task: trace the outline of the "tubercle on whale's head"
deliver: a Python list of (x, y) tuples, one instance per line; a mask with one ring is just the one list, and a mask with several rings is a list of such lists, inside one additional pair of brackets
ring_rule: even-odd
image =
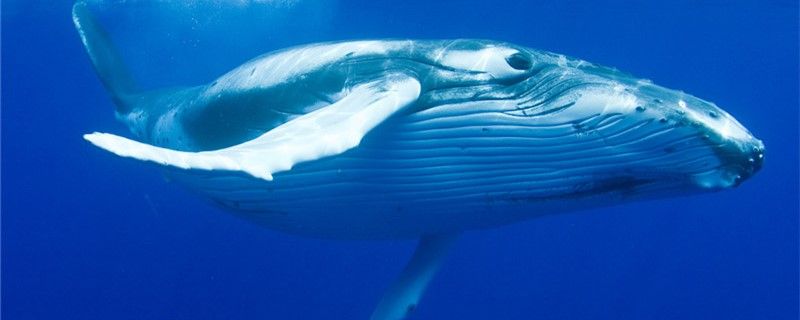
[(672, 172), (681, 174), (688, 186), (711, 191), (724, 189), (738, 186), (759, 171), (763, 165), (765, 148), (763, 142), (757, 138), (729, 113), (712, 103), (677, 90), (668, 89), (654, 84), (648, 80), (638, 79), (614, 69), (602, 67), (578, 60), (570, 64), (588, 75), (604, 78), (611, 84), (634, 97), (637, 105), (626, 110), (629, 116), (644, 118), (662, 125), (670, 129), (662, 133), (666, 136), (672, 135), (673, 140), (665, 139), (663, 141), (678, 141), (685, 140), (685, 150), (680, 150), (682, 143), (672, 143), (663, 150), (671, 156), (665, 156), (663, 167), (654, 169), (669, 172), (671, 162), (682, 162), (682, 169)]
[(696, 173), (691, 176), (692, 181), (699, 187), (711, 190), (716, 190), (739, 186), (742, 182), (751, 177), (760, 170), (763, 164), (765, 148), (764, 144), (727, 112), (712, 103), (678, 91), (672, 99), (658, 101), (668, 112), (668, 118), (679, 124), (693, 128), (707, 142), (707, 146), (713, 151), (717, 158), (718, 163), (716, 167), (706, 171)]

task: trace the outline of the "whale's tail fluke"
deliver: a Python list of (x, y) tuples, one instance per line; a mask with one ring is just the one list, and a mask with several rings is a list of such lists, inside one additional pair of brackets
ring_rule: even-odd
[(109, 36), (95, 18), (85, 2), (77, 1), (72, 9), (73, 21), (81, 37), (83, 43), (92, 61), (97, 74), (117, 105), (117, 112), (126, 113), (130, 110), (130, 103), (127, 101), (131, 95), (138, 91), (136, 84), (124, 64), (119, 54), (111, 42)]

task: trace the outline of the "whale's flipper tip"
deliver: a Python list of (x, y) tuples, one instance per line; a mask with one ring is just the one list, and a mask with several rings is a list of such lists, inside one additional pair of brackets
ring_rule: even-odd
[(206, 152), (191, 152), (168, 149), (147, 144), (111, 134), (95, 132), (83, 136), (85, 140), (100, 148), (122, 157), (126, 157), (144, 161), (154, 162), (161, 165), (176, 167), (182, 169), (242, 171), (260, 179), (272, 181), (272, 173), (256, 164), (244, 165), (233, 156), (225, 152), (216, 151)]
[(140, 160), (155, 162), (164, 165), (170, 165), (185, 169), (190, 168), (185, 161), (180, 161), (180, 156), (175, 156), (181, 152), (157, 147), (115, 135), (106, 133), (95, 132), (90, 134), (85, 134), (83, 138), (98, 147), (122, 157), (128, 157)]

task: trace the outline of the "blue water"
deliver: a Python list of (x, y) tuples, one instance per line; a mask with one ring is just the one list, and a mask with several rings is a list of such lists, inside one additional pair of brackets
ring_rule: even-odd
[[(492, 230), (468, 232), (456, 245), (415, 313), (414, 319), (798, 319), (798, 3), (794, 1), (664, 1), (645, 4), (586, 0), (536, 4), (525, 1), (338, 1), (281, 3), (277, 9), (264, 5), (219, 6), (226, 1), (177, 5), (129, 2), (119, 7), (104, 7), (102, 17), (138, 78), (150, 86), (203, 83), (257, 54), (284, 46), (313, 41), (370, 38), (489, 38), (561, 53), (612, 66), (715, 102), (732, 114), (767, 145), (766, 162), (761, 172), (738, 188), (714, 194), (647, 202), (548, 217)], [(8, 319), (365, 319), (413, 249), (414, 241), (380, 242), (316, 240), (273, 232), (237, 219), (165, 179), (155, 167), (114, 157), (87, 144), (80, 135), (94, 130), (128, 134), (113, 118), (113, 105), (95, 75), (71, 21), (69, 2), (9, 0), (2, 3), (2, 317)]]

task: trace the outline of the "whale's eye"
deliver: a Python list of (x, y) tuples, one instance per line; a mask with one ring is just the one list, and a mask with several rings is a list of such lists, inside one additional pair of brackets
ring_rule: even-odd
[(512, 54), (505, 58), (507, 62), (512, 68), (519, 70), (527, 70), (531, 68), (532, 62), (528, 56), (518, 52), (513, 54)]

